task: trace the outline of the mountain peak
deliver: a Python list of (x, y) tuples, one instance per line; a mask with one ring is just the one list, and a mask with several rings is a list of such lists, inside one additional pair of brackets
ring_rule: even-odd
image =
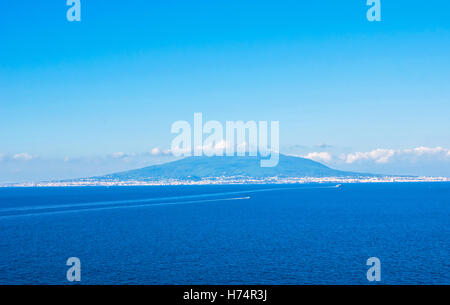
[(272, 167), (260, 167), (260, 160), (265, 158), (258, 156), (253, 157), (247, 156), (214, 156), (210, 157), (204, 156), (194, 156), (159, 165), (154, 165), (138, 169), (112, 174), (97, 178), (120, 180), (149, 180), (172, 179), (198, 179), (210, 177), (251, 177), (255, 178), (278, 177), (337, 177), (360, 176), (370, 176), (367, 174), (361, 174), (336, 170), (330, 168), (318, 162), (308, 159), (280, 154), (278, 166)]

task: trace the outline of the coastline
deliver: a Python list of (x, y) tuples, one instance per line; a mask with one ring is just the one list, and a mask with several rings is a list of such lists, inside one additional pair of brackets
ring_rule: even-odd
[(381, 176), (379, 177), (291, 177), (287, 178), (273, 177), (258, 178), (250, 177), (210, 177), (199, 179), (170, 179), (148, 180), (100, 180), (93, 178), (70, 180), (43, 182), (11, 183), (0, 184), (0, 188), (11, 187), (80, 187), (84, 186), (88, 187), (93, 186), (162, 186), (185, 185), (229, 185), (252, 184), (283, 184), (334, 183), (348, 184), (355, 183), (406, 183), (441, 182), (450, 182), (450, 178), (444, 177), (416, 177), (394, 176)]

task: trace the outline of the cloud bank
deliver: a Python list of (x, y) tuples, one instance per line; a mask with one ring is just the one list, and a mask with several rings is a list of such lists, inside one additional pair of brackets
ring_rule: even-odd
[(364, 160), (371, 161), (378, 163), (384, 163), (393, 162), (398, 159), (407, 160), (412, 162), (417, 161), (424, 158), (433, 158), (436, 160), (450, 160), (450, 150), (442, 147), (422, 147), (424, 146), (411, 149), (394, 150), (392, 149), (377, 149), (367, 152), (359, 152), (341, 155), (340, 158), (349, 164)]
[(324, 162), (326, 163), (331, 161), (332, 160), (332, 156), (330, 153), (326, 152), (313, 152), (311, 153), (306, 154), (308, 155), (302, 156), (305, 158), (320, 162)]
[(393, 149), (379, 148), (369, 151), (360, 151), (348, 153), (332, 153), (324, 151), (316, 152), (310, 152), (301, 156), (301, 157), (321, 162), (330, 163), (339, 163), (344, 162), (347, 164), (351, 164), (363, 162), (372, 162), (380, 164), (384, 164), (401, 160), (404, 161), (417, 162), (424, 159), (439, 161), (450, 161), (450, 149), (444, 148), (439, 146), (437, 147), (426, 147), (422, 146), (410, 149)]
[[(158, 164), (176, 160), (169, 149), (155, 147), (145, 152), (137, 153), (129, 153), (120, 151), (100, 156), (71, 157), (59, 158), (46, 158), (26, 152), (9, 153), (0, 153), (0, 183), (9, 182), (37, 181), (84, 177), (100, 175)], [(344, 170), (385, 174), (404, 175), (441, 176), (450, 177), (450, 149), (439, 146), (435, 147), (422, 146), (404, 149), (379, 148), (367, 151), (348, 151), (344, 152), (336, 147), (325, 146), (330, 149), (315, 147), (310, 147), (311, 151), (306, 151), (292, 155), (306, 158), (323, 163), (333, 168)], [(223, 142), (203, 147), (205, 152), (213, 152), (227, 147), (227, 143)]]
[(366, 172), (383, 174), (406, 175), (429, 176), (441, 176), (450, 177), (450, 149), (439, 146), (434, 147), (418, 146), (420, 147), (401, 149), (379, 148), (367, 151), (356, 151), (352, 152), (340, 150), (335, 147), (329, 151), (318, 151), (306, 152), (295, 155), (323, 163), (329, 166), (337, 169), (362, 172)]

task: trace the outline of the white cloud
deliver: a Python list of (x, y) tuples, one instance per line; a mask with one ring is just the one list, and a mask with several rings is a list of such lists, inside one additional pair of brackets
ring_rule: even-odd
[(116, 152), (109, 155), (110, 158), (119, 160), (129, 163), (127, 162), (131, 162), (134, 159), (139, 158), (148, 154), (127, 153), (122, 152)]
[(20, 153), (16, 154), (13, 155), (13, 159), (23, 161), (28, 161), (34, 158), (33, 157), (33, 156), (25, 152), (24, 153)]
[(437, 154), (445, 152), (448, 154), (450, 151), (450, 150), (447, 150), (441, 147), (430, 148), (428, 147), (418, 147), (413, 149), (414, 153), (419, 154), (417, 155), (430, 154)]
[(360, 160), (373, 160), (378, 163), (386, 163), (395, 155), (395, 151), (391, 149), (377, 149), (369, 152), (357, 152), (344, 155), (344, 159), (346, 163), (353, 163)]
[(160, 155), (162, 152), (163, 151), (159, 148), (154, 148), (149, 152), (153, 155)]
[(312, 152), (302, 157), (305, 158), (310, 159), (315, 161), (324, 162), (329, 162), (332, 160), (332, 156), (330, 153), (326, 152)]
[(244, 141), (239, 144), (233, 145), (235, 144), (222, 140), (216, 143), (209, 143), (197, 148), (202, 149), (204, 154), (209, 155), (226, 155), (228, 149), (232, 149), (236, 155), (238, 151), (243, 151), (247, 154), (251, 152), (254, 153), (259, 153), (263, 155), (266, 155), (270, 153), (270, 149), (259, 149), (259, 147), (253, 143), (249, 143)]
[(111, 156), (111, 157), (115, 159), (119, 159), (123, 158), (127, 156), (124, 152), (114, 152), (116, 153), (112, 153)]
[(219, 149), (222, 149), (223, 150), (227, 148), (227, 146), (229, 146), (227, 142), (228, 141), (223, 140), (221, 141), (217, 143), (216, 142), (215, 149), (221, 150)]
[(152, 149), (148, 152), (153, 156), (170, 155), (171, 153), (171, 151), (167, 149), (165, 150), (162, 149), (158, 147), (156, 147)]
[[(231, 146), (227, 141), (223, 140), (222, 140), (218, 142), (206, 142), (208, 143), (201, 145), (203, 146), (197, 146), (196, 149), (203, 152), (203, 154), (214, 155), (226, 154), (225, 153), (226, 149), (231, 147)], [(249, 145), (245, 142), (244, 142), (237, 146), (241, 149), (247, 150), (248, 146)]]
[(391, 161), (395, 158), (408, 159), (416, 159), (419, 157), (432, 156), (438, 158), (450, 158), (450, 150), (445, 148), (439, 147), (423, 147), (416, 147), (418, 148), (397, 150), (389, 149), (377, 149), (367, 152), (357, 152), (344, 155), (340, 158), (349, 164), (362, 160), (373, 161), (377, 163), (387, 163)]
[(225, 156), (228, 150), (233, 150), (236, 156), (238, 151), (243, 152), (247, 155), (250, 153), (260, 154), (267, 157), (271, 153), (280, 153), (277, 151), (269, 149), (271, 148), (260, 149), (256, 143), (249, 143), (245, 141), (238, 144), (234, 144), (226, 141), (222, 139), (222, 140), (216, 142), (212, 141), (205, 141), (204, 145), (199, 145), (192, 148), (188, 148), (176, 147), (171, 150), (167, 150), (163, 152), (158, 148), (154, 148), (151, 152), (153, 154), (157, 154), (159, 153), (167, 155), (168, 154), (172, 154), (175, 156), (187, 156), (194, 155), (194, 151), (200, 152), (204, 155), (211, 156)]

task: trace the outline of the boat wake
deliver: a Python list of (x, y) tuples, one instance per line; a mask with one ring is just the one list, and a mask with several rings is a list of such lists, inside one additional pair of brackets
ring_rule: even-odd
[(110, 201), (102, 201), (83, 203), (65, 204), (30, 206), (0, 209), (0, 219), (14, 217), (39, 215), (58, 214), (79, 212), (129, 208), (151, 207), (175, 205), (218, 202), (237, 200), (247, 200), (252, 198), (250, 196), (238, 197), (228, 197), (234, 195), (247, 194), (272, 191), (287, 190), (321, 189), (336, 188), (336, 186), (316, 186), (314, 187), (300, 187), (278, 188), (272, 188), (225, 192), (191, 195), (164, 197)]

